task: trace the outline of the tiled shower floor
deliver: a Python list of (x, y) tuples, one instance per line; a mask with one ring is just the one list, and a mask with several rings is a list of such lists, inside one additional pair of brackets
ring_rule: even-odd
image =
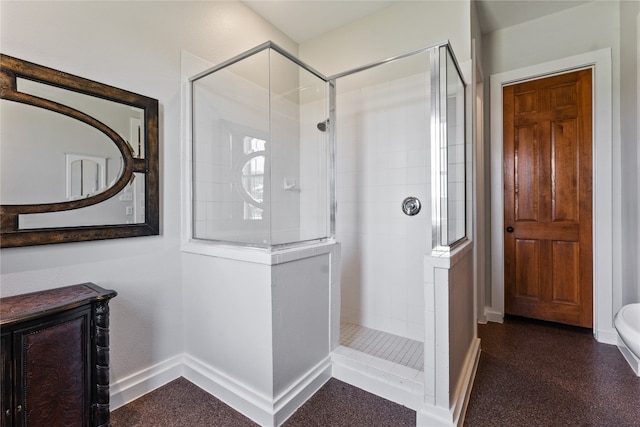
[(417, 341), (376, 330), (349, 323), (341, 323), (340, 336), (340, 345), (368, 354), (375, 357), (405, 366), (420, 371), (424, 371), (424, 346), (422, 342)]

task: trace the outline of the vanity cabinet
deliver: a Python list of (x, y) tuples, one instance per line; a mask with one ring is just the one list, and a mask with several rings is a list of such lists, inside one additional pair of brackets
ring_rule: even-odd
[(104, 289), (91, 283), (77, 285), (9, 297), (0, 299), (0, 322), (2, 365), (0, 373), (0, 401), (2, 412), (1, 427), (72, 426), (109, 426), (109, 300), (116, 296), (116, 292)]

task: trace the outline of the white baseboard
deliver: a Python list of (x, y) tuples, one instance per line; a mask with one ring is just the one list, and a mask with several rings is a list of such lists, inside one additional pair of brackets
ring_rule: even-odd
[(618, 335), (616, 329), (609, 329), (605, 330), (601, 329), (596, 331), (595, 338), (598, 342), (606, 344), (614, 345), (618, 345)]
[(205, 363), (188, 355), (184, 355), (184, 361), (183, 376), (190, 381), (244, 415), (261, 425), (268, 421), (271, 403), (270, 399), (265, 395), (249, 388), (216, 369)]
[(284, 423), (287, 419), (309, 399), (331, 378), (332, 365), (330, 356), (328, 356), (302, 376), (286, 390), (276, 397), (274, 403), (274, 409), (275, 425), (279, 426)]
[(454, 403), (449, 411), (435, 407), (425, 407), (422, 403), (422, 394), (400, 387), (393, 387), (388, 383), (355, 369), (344, 364), (332, 363), (331, 358), (327, 357), (303, 375), (288, 388), (273, 399), (250, 388), (208, 365), (188, 355), (179, 355), (113, 383), (110, 387), (111, 400), (109, 409), (114, 410), (182, 376), (211, 394), (236, 410), (264, 427), (275, 427), (281, 425), (303, 404), (332, 377), (346, 382), (417, 411), (417, 426), (435, 425), (458, 426), (463, 421), (477, 367), (479, 356), (479, 339), (475, 339), (467, 355)]
[(416, 427), (450, 427), (455, 425), (452, 421), (452, 416), (450, 410), (436, 406), (424, 405), (416, 414)]
[(326, 358), (299, 378), (295, 383), (282, 393), (273, 399), (248, 387), (210, 366), (192, 357), (184, 355), (184, 377), (236, 410), (264, 427), (274, 427), (283, 423), (307, 400), (331, 378), (331, 366), (330, 357)]
[(636, 375), (636, 376), (640, 377), (640, 359), (633, 354), (621, 338), (617, 336), (617, 346), (619, 350), (633, 371)]
[(472, 342), (466, 356), (462, 372), (456, 388), (456, 393), (454, 399), (454, 404), (452, 405), (454, 418), (456, 421), (456, 425), (461, 427), (464, 423), (465, 416), (477, 370), (480, 356), (480, 338), (475, 338)]
[(504, 313), (494, 311), (488, 308), (485, 308), (485, 319), (489, 322), (499, 323), (503, 323), (504, 321)]
[(183, 354), (170, 358), (160, 363), (126, 377), (114, 383), (110, 383), (110, 410), (114, 410), (152, 391), (161, 386), (182, 376), (183, 358)]
[(384, 372), (376, 369), (372, 369), (366, 365), (340, 355), (333, 353), (332, 360), (333, 364), (332, 371), (332, 376), (337, 379), (383, 398), (417, 411), (421, 407), (424, 397), (424, 383), (413, 382), (407, 379), (401, 381), (399, 377), (394, 381), (389, 379), (388, 372), (386, 378)]
[(480, 338), (475, 338), (472, 342), (470, 347), (467, 353), (459, 381), (456, 387), (452, 401), (451, 407), (447, 409), (425, 404), (417, 411), (416, 418), (416, 423), (417, 427), (430, 427), (434, 426), (451, 427), (462, 427), (476, 374), (480, 355)]

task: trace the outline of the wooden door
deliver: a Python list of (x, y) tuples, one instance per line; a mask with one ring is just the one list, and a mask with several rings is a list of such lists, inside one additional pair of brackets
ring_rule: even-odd
[(585, 327), (592, 327), (593, 316), (592, 207), (592, 81), (591, 70), (587, 69), (503, 87), (504, 189), (505, 313)]

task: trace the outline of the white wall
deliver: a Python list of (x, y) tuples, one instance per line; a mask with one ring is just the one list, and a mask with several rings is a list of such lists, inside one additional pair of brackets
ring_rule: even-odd
[(321, 72), (329, 76), (386, 58), (407, 53), (418, 49), (449, 40), (459, 63), (470, 58), (471, 31), (470, 26), (470, 3), (465, 1), (402, 1), (381, 11), (308, 41), (301, 44), (299, 50), (301, 59)]
[(640, 12), (640, 1), (621, 1), (620, 6), (620, 113), (621, 159), (620, 171), (621, 177), (621, 216), (622, 230), (621, 234), (622, 256), (622, 286), (621, 305), (640, 301), (640, 271), (637, 255), (640, 251), (639, 241), (640, 226), (638, 220), (640, 216), (640, 163), (638, 146), (639, 142), (638, 119), (638, 47), (639, 29), (636, 24), (636, 19)]
[[(638, 193), (636, 142), (635, 117), (632, 112), (623, 112), (635, 99), (633, 94), (621, 96), (621, 92), (629, 92), (635, 85), (634, 77), (622, 78), (634, 72), (635, 68), (631, 59), (622, 60), (622, 51), (627, 55), (635, 55), (634, 42), (629, 39), (632, 18), (621, 16), (631, 14), (637, 16), (637, 2), (594, 1), (551, 15), (483, 35), (483, 62), (485, 76), (505, 72), (605, 48), (612, 48), (612, 78), (613, 126), (611, 138), (612, 176), (613, 272), (611, 277), (614, 314), (622, 303), (637, 296), (638, 270), (632, 265), (636, 263), (637, 243)], [(490, 113), (485, 118), (486, 132), (485, 137), (489, 140)], [(621, 21), (626, 22), (627, 29), (620, 31)], [(499, 211), (492, 215), (503, 215)]]
[(618, 2), (595, 1), (550, 15), (483, 35), (483, 65), (487, 74), (493, 74), (596, 50), (607, 47), (615, 48), (619, 46), (619, 35), (616, 30), (618, 19)]
[[(637, 109), (636, 132), (637, 130), (636, 138), (637, 144), (640, 145), (640, 128), (637, 123), (640, 123), (640, 13), (638, 13), (636, 19), (636, 40), (637, 44), (636, 48), (637, 68), (636, 92), (637, 96)], [(640, 276), (637, 280), (637, 297), (636, 301), (640, 301)], [(637, 265), (640, 265), (640, 249), (637, 253), (638, 257), (637, 261)], [(640, 166), (640, 148), (638, 151), (638, 163)], [(640, 213), (640, 198), (639, 196), (638, 205), (638, 210)], [(640, 190), (640, 173), (638, 179), (638, 186)], [(637, 239), (640, 241), (640, 229)]]
[(2, 296), (56, 287), (88, 281), (116, 290), (120, 294), (111, 302), (111, 379), (113, 383), (151, 367), (183, 352), (182, 259), (180, 255), (180, 67), (181, 49), (216, 63), (271, 39), (295, 55), (297, 45), (238, 2), (64, 2), (1, 2), (1, 51), (6, 54), (159, 99), (160, 105), (161, 236), (36, 247), (3, 249), (0, 253)]

